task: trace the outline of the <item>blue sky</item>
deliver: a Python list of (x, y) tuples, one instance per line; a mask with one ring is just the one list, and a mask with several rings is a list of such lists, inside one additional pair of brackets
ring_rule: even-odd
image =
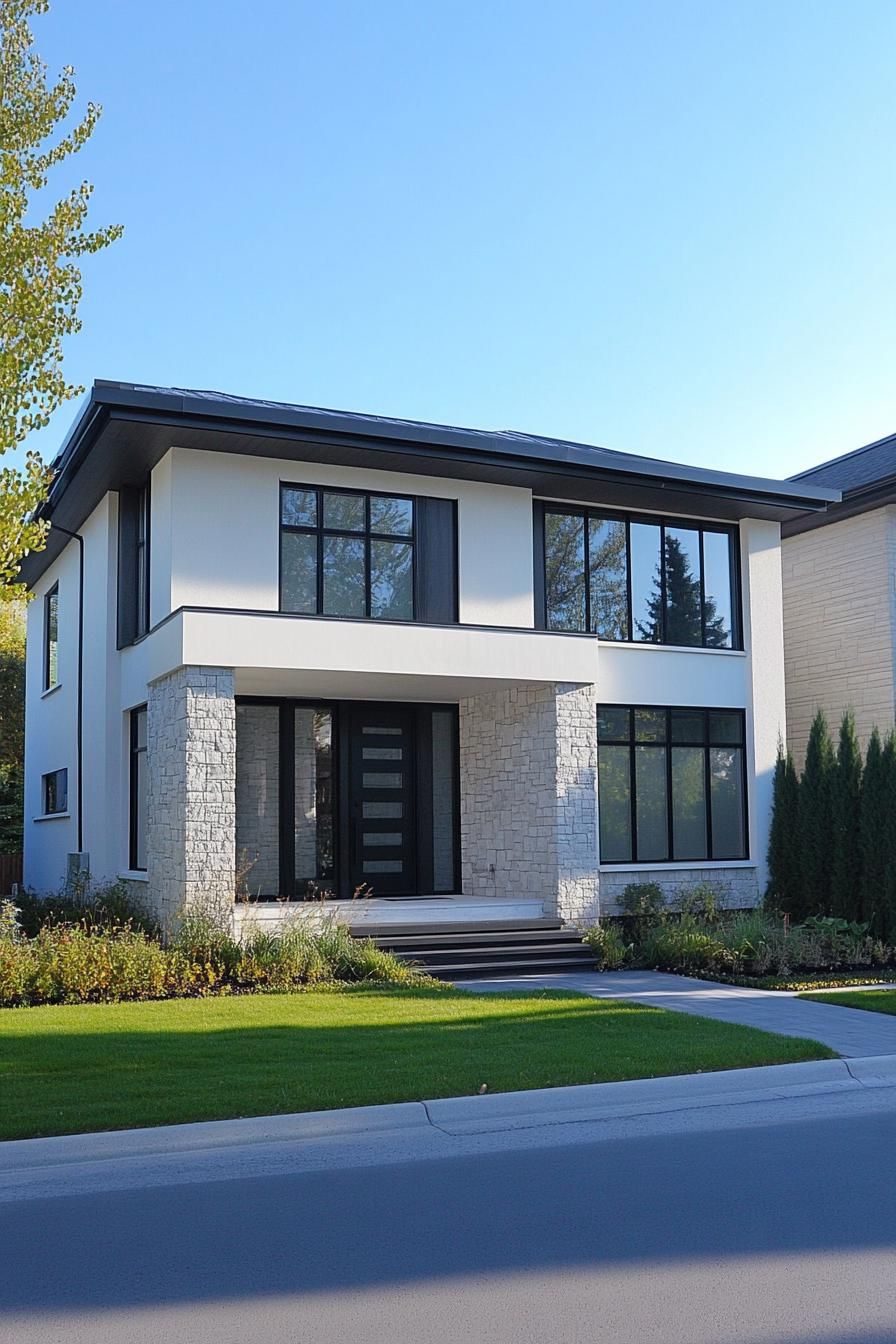
[[(894, 188), (896, 4), (871, 0), (588, 1), (421, 0), (189, 0), (54, 0), (50, 15), (35, 21), (36, 48), (52, 67), (75, 64), (80, 95), (104, 103), (104, 117), (90, 146), (54, 179), (60, 193), (75, 171), (96, 184), (94, 219), (124, 223), (125, 239), (85, 265), (84, 331), (68, 346), (68, 375), (83, 383), (98, 377), (221, 389), (242, 394), (483, 427), (524, 429), (667, 458), (781, 477), (896, 430), (896, 192)], [(38, 445), (52, 456), (76, 409), (68, 405)]]

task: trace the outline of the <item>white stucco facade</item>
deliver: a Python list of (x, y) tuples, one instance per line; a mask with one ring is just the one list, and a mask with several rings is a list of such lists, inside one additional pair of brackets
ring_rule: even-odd
[[(79, 545), (73, 539), (35, 584), (28, 614), (25, 882), (38, 892), (58, 889), (80, 840), (94, 879), (139, 881), (159, 911), (169, 916), (212, 874), (220, 892), (234, 863), (232, 829), (236, 743), (232, 729), (234, 696), (457, 705), (460, 713), (460, 866), (465, 896), (528, 897), (569, 919), (588, 921), (613, 908), (624, 881), (654, 878), (671, 887), (719, 875), (740, 904), (751, 904), (763, 890), (772, 775), (778, 738), (785, 734), (780, 525), (748, 518), (739, 523), (743, 650), (624, 644), (537, 630), (532, 491), (519, 486), (178, 447), (173, 429), (171, 447), (151, 470), (150, 633), (126, 648), (117, 649), (118, 493), (110, 490), (78, 529), (84, 541), (80, 766), (78, 770)], [(742, 862), (601, 866), (599, 851), (594, 714), (598, 704), (741, 709), (745, 712), (749, 848)], [(451, 499), (457, 504), (457, 625), (435, 625), (290, 616), (279, 612), (279, 489), (282, 482)], [(149, 703), (149, 871), (129, 869), (129, 711)], [(59, 686), (43, 692), (44, 595), (59, 583)], [(43, 817), (40, 782), (48, 770), (68, 769), (69, 806), (64, 816)], [(191, 717), (199, 700), (214, 710)]]

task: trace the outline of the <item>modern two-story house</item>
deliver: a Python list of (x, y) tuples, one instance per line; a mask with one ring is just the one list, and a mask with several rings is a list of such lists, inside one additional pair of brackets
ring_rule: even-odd
[(98, 381), (59, 454), (45, 515), (52, 523), (47, 550), (27, 557), (22, 573), (34, 595), (28, 615), (25, 883), (40, 891), (55, 889), (73, 867), (135, 883), (164, 918), (205, 897), (277, 913), (323, 899), (351, 916), (362, 906), (419, 920), (551, 914), (570, 922), (593, 921), (631, 881), (654, 879), (670, 892), (706, 878), (725, 885), (733, 902), (752, 905), (763, 887), (772, 772), (785, 717), (780, 524), (826, 507), (836, 491), (685, 466), (516, 432), (485, 432), (186, 391)]
[(896, 438), (893, 434), (793, 477), (794, 488), (821, 486), (841, 491), (841, 500), (823, 513), (808, 513), (783, 523), (783, 564), (786, 678), (789, 742), (799, 765), (803, 760), (812, 718), (821, 707), (835, 730), (843, 711), (853, 709), (859, 736), (865, 745), (875, 724), (884, 732), (892, 728), (896, 711)]

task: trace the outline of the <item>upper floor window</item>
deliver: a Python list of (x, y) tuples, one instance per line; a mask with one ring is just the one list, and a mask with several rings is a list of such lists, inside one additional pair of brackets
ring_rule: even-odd
[(58, 684), (58, 583), (44, 597), (44, 689), (49, 690)]
[(118, 646), (123, 647), (144, 636), (149, 630), (150, 593), (149, 539), (150, 535), (150, 491), (148, 485), (122, 488), (119, 494), (119, 580), (118, 603)]
[(540, 540), (544, 558), (544, 626), (550, 630), (591, 632), (601, 638), (682, 646), (730, 648), (739, 647), (736, 530), (720, 526), (610, 514), (586, 509), (540, 504)]
[(747, 858), (746, 790), (743, 710), (654, 707), (604, 706), (598, 712), (598, 763), (600, 858), (602, 863), (694, 862), (704, 860), (735, 860)]
[(42, 805), (44, 815), (52, 815), (68, 812), (68, 771), (63, 768), (49, 773), (42, 776)]
[(405, 621), (415, 620), (415, 499), (407, 497), (303, 486), (281, 485), (280, 608), (284, 612)]

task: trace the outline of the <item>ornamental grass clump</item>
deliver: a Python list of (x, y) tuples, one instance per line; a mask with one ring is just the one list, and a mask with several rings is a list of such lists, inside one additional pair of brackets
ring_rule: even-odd
[(128, 924), (102, 925), (86, 921), (66, 923), (45, 922), (32, 937), (26, 936), (17, 907), (8, 901), (0, 903), (0, 1008), (44, 1004), (102, 1003), (243, 992), (290, 992), (303, 987), (357, 983), (436, 987), (438, 982), (367, 940), (355, 940), (347, 927), (331, 923), (315, 929), (297, 919), (272, 932), (249, 926), (241, 939), (233, 934), (225, 905), (210, 902), (182, 914), (166, 942)]

